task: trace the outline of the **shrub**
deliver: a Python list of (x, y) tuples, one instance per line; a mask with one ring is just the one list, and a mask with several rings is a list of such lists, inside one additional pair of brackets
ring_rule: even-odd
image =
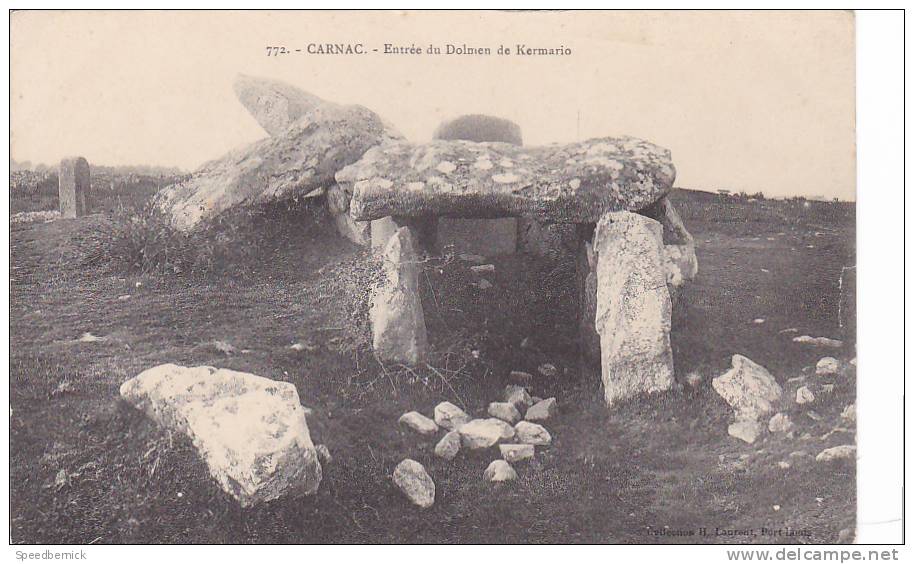
[(114, 213), (106, 234), (109, 242), (106, 252), (108, 262), (117, 269), (145, 274), (178, 275), (188, 276), (229, 275), (239, 276), (247, 274), (264, 263), (277, 248), (288, 243), (291, 237), (314, 228), (321, 228), (326, 221), (322, 205), (313, 199), (242, 208), (223, 213), (202, 227), (190, 232), (184, 232), (174, 228), (167, 216), (151, 200), (137, 207), (121, 206)]

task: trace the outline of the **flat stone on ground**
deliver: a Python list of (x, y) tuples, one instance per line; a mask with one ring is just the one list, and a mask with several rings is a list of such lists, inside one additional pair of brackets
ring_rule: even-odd
[(535, 451), (534, 445), (528, 444), (500, 444), (499, 449), (502, 457), (510, 463), (512, 463), (533, 458)]

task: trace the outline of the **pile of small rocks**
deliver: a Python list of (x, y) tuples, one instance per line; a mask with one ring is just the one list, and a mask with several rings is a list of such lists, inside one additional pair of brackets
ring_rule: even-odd
[[(787, 394), (765, 368), (740, 355), (734, 355), (732, 369), (712, 381), (714, 390), (729, 403), (734, 410), (735, 421), (727, 428), (730, 435), (746, 443), (753, 444), (765, 430), (759, 419), (768, 418), (767, 429), (770, 433), (786, 439), (793, 439), (796, 427), (787, 412), (793, 403), (813, 422), (821, 421), (825, 418), (813, 408), (822, 402), (821, 396), (832, 394), (838, 381), (845, 378), (851, 378), (856, 365), (855, 359), (845, 362), (833, 357), (823, 357), (813, 366), (805, 368), (803, 374), (786, 380)], [(836, 433), (852, 433), (851, 427), (856, 420), (856, 403), (851, 403), (843, 408), (839, 418), (838, 426), (819, 438), (824, 441)], [(842, 458), (854, 458), (857, 449), (852, 443), (826, 448), (813, 458), (819, 462), (826, 462)], [(786, 460), (779, 463), (780, 468), (790, 468), (791, 461)], [(799, 439), (806, 440), (813, 438), (810, 433), (804, 433)]]
[[(501, 458), (491, 462), (483, 473), (483, 479), (489, 482), (509, 482), (517, 479), (518, 475), (512, 465), (534, 457), (536, 446), (550, 446), (553, 437), (541, 423), (557, 416), (557, 402), (555, 397), (544, 399), (532, 397), (524, 386), (508, 385), (501, 401), (490, 402), (486, 410), (488, 417), (475, 418), (451, 402), (441, 402), (434, 408), (433, 419), (413, 410), (399, 417), (399, 424), (425, 437), (434, 437), (442, 430), (446, 432), (434, 448), (435, 456), (448, 461), (452, 460), (463, 450), (484, 450), (498, 446)], [(413, 504), (425, 508), (434, 504), (435, 483), (420, 462), (407, 458), (396, 467), (392, 480)]]

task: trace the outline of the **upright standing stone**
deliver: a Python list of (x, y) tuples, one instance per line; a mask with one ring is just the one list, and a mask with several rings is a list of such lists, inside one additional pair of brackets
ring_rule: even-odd
[(666, 279), (661, 225), (656, 221), (632, 212), (608, 212), (602, 216), (596, 228), (593, 247), (596, 254), (597, 286), (596, 329), (600, 336), (604, 396), (607, 404), (638, 395), (669, 389), (673, 382), (673, 362), (669, 336), (671, 324), (671, 301)]
[(427, 350), (427, 334), (418, 286), (419, 267), (412, 229), (406, 225), (397, 229), (390, 238), (384, 251), (382, 280), (373, 295), (370, 316), (372, 326), (374, 351), (382, 361), (415, 365), (424, 358)]
[(88, 195), (90, 188), (90, 171), (88, 163), (84, 157), (65, 158), (59, 164), (59, 204), (61, 216), (65, 218), (73, 218), (86, 215), (88, 211)]
[[(518, 219), (514, 218), (482, 219), (442, 218), (439, 222), (438, 238), (442, 248), (452, 247), (454, 251), (470, 254), (476, 254), (489, 257), (512, 254), (516, 252), (517, 245)], [(522, 138), (520, 126), (508, 120), (486, 115), (465, 115), (443, 123), (436, 129), (433, 139), (454, 140), (462, 140), (478, 142), (499, 142), (522, 146)]]

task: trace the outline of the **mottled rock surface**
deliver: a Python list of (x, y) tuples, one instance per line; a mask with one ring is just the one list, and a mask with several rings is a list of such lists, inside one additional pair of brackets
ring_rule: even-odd
[(322, 478), (322, 471), (295, 385), (276, 381), (251, 374), (206, 366), (192, 367), (165, 364), (146, 370), (120, 387), (120, 396), (164, 427), (188, 436), (220, 486), (244, 507), (290, 495), (305, 495), (315, 493)]
[(455, 431), (450, 431), (444, 435), (440, 441), (436, 445), (434, 451), (437, 456), (446, 460), (451, 460), (456, 457), (459, 452), (461, 444), (461, 438), (459, 432)]
[(748, 420), (738, 420), (728, 426), (728, 434), (745, 442), (751, 444), (755, 442), (762, 431), (762, 425), (756, 421)]
[(405, 459), (396, 466), (393, 475), (393, 480), (396, 486), (404, 493), (411, 503), (422, 508), (428, 508), (434, 504), (435, 496), (435, 486), (434, 482), (420, 462), (410, 459)]
[(514, 438), (515, 432), (513, 427), (500, 419), (494, 418), (489, 418), (485, 419), (475, 419), (457, 429), (463, 441), (463, 445), (471, 449), (477, 449), (488, 448), (493, 446), (500, 441), (510, 440)]
[(336, 172), (359, 159), (371, 147), (388, 140), (398, 138), (399, 134), (388, 128), (376, 114), (360, 106), (341, 106), (325, 103), (310, 110), (277, 136), (259, 141), (205, 164), (188, 177), (160, 191), (156, 198), (157, 205), (170, 216), (173, 226), (183, 230), (189, 230), (231, 208), (301, 197), (312, 197), (320, 195), (333, 184)]
[(438, 404), (434, 409), (434, 419), (437, 424), (443, 428), (450, 430), (455, 430), (472, 419), (464, 410), (450, 402), (445, 401)]
[(435, 435), (438, 431), (438, 425), (431, 419), (415, 411), (412, 411), (402, 414), (398, 421), (399, 424), (405, 426), (422, 435)]
[(514, 429), (516, 434), (517, 439), (520, 443), (532, 445), (547, 445), (551, 443), (552, 438), (549, 432), (541, 425), (527, 421), (521, 421), (515, 425)]
[(644, 393), (651, 393), (669, 389), (673, 383), (673, 361), (669, 335), (671, 324), (671, 301), (663, 268), (663, 253), (660, 224), (652, 219), (629, 212), (610, 212), (603, 216), (596, 228), (593, 247), (597, 257), (597, 294), (596, 329), (600, 336), (601, 367), (605, 402), (609, 404)]
[(656, 201), (671, 189), (676, 174), (667, 150), (634, 137), (592, 139), (577, 143), (527, 149), (503, 143), (481, 143), (439, 140), (420, 145), (397, 140), (369, 150), (360, 160), (337, 173), (336, 179), (352, 196), (349, 213), (357, 220), (377, 219), (386, 216), (419, 216), (432, 215), (485, 218), (521, 216), (562, 223), (595, 223), (605, 211), (641, 209)]
[(524, 416), (525, 420), (536, 422), (539, 421), (545, 421), (554, 416), (557, 412), (557, 402), (556, 398), (552, 397), (540, 401), (528, 408)]
[(499, 449), (502, 457), (507, 461), (512, 463), (533, 458), (535, 451), (534, 445), (530, 444), (500, 444)]
[(712, 387), (734, 410), (736, 418), (755, 421), (773, 411), (772, 402), (778, 401), (783, 391), (771, 374), (763, 367), (744, 356), (736, 354), (732, 358), (732, 368), (724, 374), (712, 380)]
[(507, 402), (493, 402), (488, 405), (487, 412), (490, 416), (500, 419), (512, 425), (520, 419), (521, 415), (520, 413), (513, 403)]
[(495, 482), (499, 482), (512, 481), (517, 479), (517, 473), (506, 460), (501, 459), (491, 462), (482, 475), (486, 481)]

